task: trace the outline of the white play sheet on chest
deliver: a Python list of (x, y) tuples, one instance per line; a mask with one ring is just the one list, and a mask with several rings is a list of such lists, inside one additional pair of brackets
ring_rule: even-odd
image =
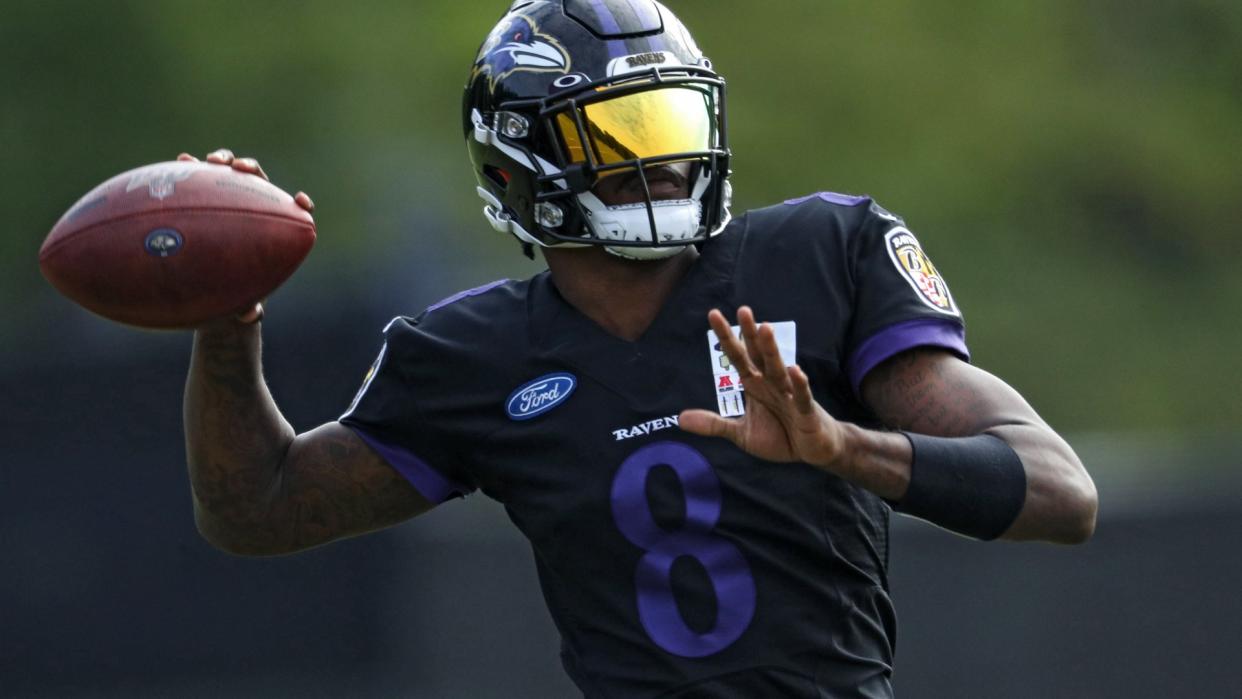
[[(745, 414), (744, 390), (738, 372), (721, 348), (714, 331), (708, 330), (707, 335), (719, 412), (724, 417), (737, 417)], [(787, 367), (796, 364), (796, 323), (791, 321), (769, 323), (773, 329), (782, 360)], [(732, 331), (739, 339), (741, 335), (740, 326), (733, 326)]]

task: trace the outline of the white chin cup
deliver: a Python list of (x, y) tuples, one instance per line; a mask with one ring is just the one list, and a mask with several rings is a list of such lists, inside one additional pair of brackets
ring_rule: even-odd
[[(683, 250), (687, 242), (697, 236), (701, 225), (702, 204), (694, 199), (662, 200), (653, 202), (653, 211), (660, 242), (670, 244), (658, 246), (605, 246), (607, 251), (622, 258), (638, 260), (650, 260), (670, 257)], [(646, 203), (605, 206), (593, 194), (587, 193), (579, 196), (588, 214), (587, 223), (593, 237), (598, 240), (648, 242), (653, 239)]]
[(615, 256), (623, 259), (641, 261), (647, 261), (665, 259), (673, 256), (683, 251), (686, 246), (640, 247), (628, 247), (606, 246), (605, 250)]

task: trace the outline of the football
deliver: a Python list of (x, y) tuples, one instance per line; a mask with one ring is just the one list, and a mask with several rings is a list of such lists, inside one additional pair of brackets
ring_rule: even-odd
[(173, 161), (145, 166), (113, 177), (86, 194), (56, 223), (41, 247), (39, 258), (42, 273), (59, 292), (92, 312), (119, 323), (154, 329), (191, 328), (213, 319), (246, 311), (286, 281), (309, 254), (317, 234), (312, 216), (296, 204), (292, 196), (258, 176), (237, 171), (226, 165), (198, 162)]

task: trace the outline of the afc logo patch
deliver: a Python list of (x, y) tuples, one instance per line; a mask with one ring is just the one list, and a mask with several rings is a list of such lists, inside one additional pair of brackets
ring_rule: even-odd
[(905, 278), (922, 302), (933, 309), (946, 315), (959, 316), (960, 313), (944, 280), (924, 251), (915, 236), (906, 227), (898, 226), (889, 231), (885, 237), (887, 250), (890, 258), (900, 274)]

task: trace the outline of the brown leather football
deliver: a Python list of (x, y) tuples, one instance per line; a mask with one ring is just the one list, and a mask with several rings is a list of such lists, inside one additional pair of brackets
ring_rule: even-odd
[(239, 172), (228, 166), (208, 163), (175, 161), (145, 166), (113, 177), (88, 193), (58, 221), (41, 247), (39, 259), (42, 273), (61, 293), (92, 312), (118, 322), (148, 328), (187, 328), (249, 309), (287, 280), (309, 253), (316, 238), (314, 219), (287, 193), (258, 176)]

